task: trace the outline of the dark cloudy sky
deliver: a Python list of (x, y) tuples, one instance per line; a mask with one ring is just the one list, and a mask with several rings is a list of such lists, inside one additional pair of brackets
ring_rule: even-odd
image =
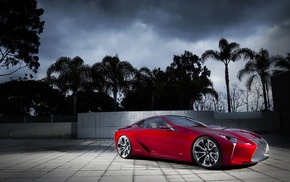
[[(44, 14), (41, 19), (45, 21), (44, 32), (40, 35), (41, 43), (39, 56), (41, 65), (37, 78), (43, 78), (48, 67), (62, 56), (73, 57), (80, 56), (87, 64), (91, 65), (102, 60), (104, 56), (118, 54), (121, 61), (129, 61), (136, 69), (146, 65), (151, 69), (159, 67), (164, 70), (172, 61), (173, 55), (181, 55), (186, 50), (200, 56), (208, 49), (218, 50), (218, 42), (221, 38), (225, 38), (230, 42), (236, 42), (245, 47), (258, 51), (262, 48), (268, 49), (271, 55), (279, 54), (285, 56), (290, 50), (290, 0), (285, 0), (38, 0), (38, 7), (44, 9)], [(206, 64), (212, 72), (211, 78), (217, 91), (224, 90), (224, 64), (209, 59)], [(239, 62), (230, 64), (231, 83), (236, 82), (236, 72), (244, 67), (245, 61), (240, 60)]]

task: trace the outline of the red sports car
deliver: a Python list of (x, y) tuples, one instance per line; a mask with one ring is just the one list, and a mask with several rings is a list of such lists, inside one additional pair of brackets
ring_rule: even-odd
[(153, 157), (188, 162), (195, 162), (200, 166), (207, 169), (215, 169), (223, 165), (225, 166), (249, 164), (254, 164), (269, 158), (269, 147), (266, 141), (258, 135), (249, 131), (238, 129), (232, 129), (214, 126), (209, 126), (205, 124), (188, 117), (171, 115), (166, 115), (164, 116), (155, 116), (144, 119), (124, 128), (118, 129), (115, 133), (115, 137), (116, 149), (120, 157), (126, 159), (135, 156)]

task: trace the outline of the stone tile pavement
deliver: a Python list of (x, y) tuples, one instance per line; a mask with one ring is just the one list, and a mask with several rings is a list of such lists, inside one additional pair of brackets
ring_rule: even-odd
[(181, 163), (163, 160), (137, 158), (128, 160), (121, 159), (117, 154), (114, 147), (114, 143), (113, 139), (103, 140), (30, 140), (0, 139), (0, 182), (8, 182), (19, 181), (24, 182), (29, 181), (40, 182), (79, 182), (93, 181), (96, 182), (128, 182), (132, 181), (136, 182), (140, 182), (144, 181), (149, 182), (170, 182), (193, 181), (199, 182), (208, 181), (245, 182), (274, 182), (279, 181), (290, 182), (290, 135), (285, 133), (267, 133), (262, 135), (270, 143), (270, 158), (256, 165), (239, 167), (228, 167), (217, 170), (206, 170), (195, 165), (196, 164)]

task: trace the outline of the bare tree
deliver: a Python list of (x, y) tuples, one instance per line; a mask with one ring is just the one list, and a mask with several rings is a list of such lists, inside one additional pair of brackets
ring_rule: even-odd
[(201, 99), (194, 102), (193, 101), (193, 106), (194, 110), (201, 111), (210, 111), (214, 110), (214, 107), (213, 98), (217, 98), (216, 97), (210, 94), (206, 94), (204, 95), (203, 95)]
[(254, 86), (254, 88), (252, 94), (251, 109), (251, 111), (260, 111), (262, 107), (260, 103), (261, 103), (260, 100), (262, 99), (262, 95), (261, 90), (259, 84), (256, 83)]
[(218, 99), (213, 98), (214, 100), (216, 110), (215, 111), (222, 113), (226, 112), (227, 110), (227, 95), (225, 93), (221, 92), (219, 92), (218, 95), (219, 95)]
[(226, 94), (219, 92), (218, 95), (218, 97), (216, 97), (212, 95), (208, 94), (204, 96), (203, 97), (201, 100), (194, 102), (194, 109), (197, 110), (209, 111), (222, 112), (226, 112)]
[(246, 112), (249, 112), (249, 108), (250, 104), (249, 99), (250, 101), (251, 92), (247, 89), (240, 89), (241, 95), (242, 99), (243, 97), (242, 102), (242, 104), (245, 105), (246, 109)]
[(243, 98), (241, 97), (242, 93), (241, 95), (241, 90), (239, 89), (237, 84), (232, 84), (231, 87), (231, 92), (230, 90), (231, 98), (231, 102), (232, 112), (236, 112), (238, 111), (238, 107), (239, 109), (243, 104)]

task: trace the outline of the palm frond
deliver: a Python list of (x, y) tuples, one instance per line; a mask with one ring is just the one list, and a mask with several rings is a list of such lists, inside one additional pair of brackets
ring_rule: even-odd
[(252, 84), (254, 80), (257, 76), (255, 73), (254, 75), (252, 75), (248, 78), (246, 82), (246, 86), (249, 91), (251, 91), (252, 85)]
[(206, 59), (211, 58), (215, 60), (220, 61), (220, 56), (219, 52), (212, 50), (208, 50), (204, 52), (201, 57), (201, 61), (204, 62), (205, 62)]

